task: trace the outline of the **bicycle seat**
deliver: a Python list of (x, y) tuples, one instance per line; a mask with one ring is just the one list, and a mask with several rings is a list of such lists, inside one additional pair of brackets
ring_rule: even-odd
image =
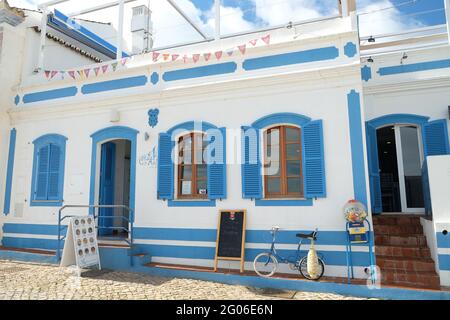
[(295, 236), (302, 239), (310, 239), (317, 240), (317, 232), (314, 231), (309, 234), (302, 234), (300, 233)]

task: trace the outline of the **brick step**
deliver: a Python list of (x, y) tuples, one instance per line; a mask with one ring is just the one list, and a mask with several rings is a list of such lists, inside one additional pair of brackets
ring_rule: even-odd
[(383, 270), (388, 269), (392, 269), (401, 271), (420, 272), (435, 272), (435, 265), (434, 261), (430, 258), (408, 258), (385, 256), (377, 255), (376, 257), (377, 265)]
[(400, 257), (421, 258), (431, 258), (431, 254), (428, 247), (414, 247), (394, 246), (376, 246), (375, 251), (376, 255), (396, 257)]
[(408, 236), (423, 235), (423, 227), (420, 225), (374, 225), (374, 233), (377, 235), (394, 235), (401, 236), (405, 235)]
[(384, 234), (378, 235), (378, 233), (375, 237), (375, 244), (378, 246), (404, 246), (423, 247), (427, 247), (427, 243), (425, 235), (382, 235)]
[(434, 272), (407, 272), (394, 269), (383, 269), (381, 272), (381, 283), (387, 285), (397, 285), (409, 287), (416, 287), (432, 289), (440, 289), (440, 279), (438, 275)]
[(373, 217), (373, 221), (374, 225), (412, 225), (421, 226), (420, 217), (421, 216), (399, 216), (396, 215), (392, 216), (375, 216)]

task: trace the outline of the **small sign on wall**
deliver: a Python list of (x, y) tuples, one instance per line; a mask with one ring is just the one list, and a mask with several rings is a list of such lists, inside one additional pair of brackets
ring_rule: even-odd
[(97, 236), (94, 218), (91, 216), (81, 216), (79, 217), (72, 217), (70, 220), (65, 241), (62, 258), (60, 266), (65, 267), (76, 265), (79, 268), (86, 268), (96, 266), (101, 269), (100, 257), (99, 254)]

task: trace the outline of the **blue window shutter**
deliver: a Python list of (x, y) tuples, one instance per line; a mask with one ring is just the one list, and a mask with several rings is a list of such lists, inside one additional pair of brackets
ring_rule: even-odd
[(372, 209), (372, 213), (378, 214), (382, 212), (382, 201), (381, 186), (379, 164), (378, 156), (377, 133), (376, 128), (367, 124), (366, 128), (367, 142), (368, 155), (369, 175), (371, 197)]
[(45, 146), (39, 149), (37, 158), (38, 160), (37, 172), (37, 176), (35, 190), (35, 200), (47, 200), (48, 189), (48, 180), (49, 166), (50, 148), (50, 144)]
[(443, 119), (430, 122), (425, 124), (423, 128), (424, 142), (424, 152), (426, 156), (442, 155), (446, 155), (450, 154), (450, 151), (448, 133), (447, 120)]
[(305, 198), (322, 198), (326, 197), (326, 184), (325, 169), (324, 154), (323, 131), (323, 125), (321, 120), (318, 120), (307, 123), (302, 129), (303, 141), (303, 158), (304, 182)]
[(215, 159), (214, 163), (209, 163), (208, 168), (208, 191), (209, 199), (226, 199), (227, 195), (227, 191), (226, 176), (227, 172), (226, 157), (226, 128), (221, 128), (220, 130), (222, 137), (222, 145), (214, 142), (215, 150), (214, 159)]
[(48, 195), (47, 200), (62, 200), (62, 196), (59, 194), (60, 186), (60, 179), (62, 175), (61, 152), (61, 148), (57, 145), (51, 144), (50, 147), (49, 168), (48, 179)]
[(251, 127), (243, 127), (241, 132), (242, 158), (242, 163), (241, 167), (242, 173), (242, 191), (244, 199), (262, 199), (262, 184), (261, 165), (259, 139), (259, 129)]
[(170, 135), (162, 132), (159, 136), (158, 159), (158, 199), (165, 200), (172, 200), (174, 195), (174, 165), (172, 161), (172, 155), (173, 143)]

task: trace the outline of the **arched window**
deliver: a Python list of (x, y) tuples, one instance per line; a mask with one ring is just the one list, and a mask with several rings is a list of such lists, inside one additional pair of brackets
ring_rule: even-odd
[(31, 206), (61, 206), (63, 201), (63, 196), (64, 174), (66, 138), (60, 135), (53, 134), (51, 135), (46, 135), (37, 139), (33, 142), (34, 146), (33, 174), (32, 179)]
[(267, 129), (264, 133), (264, 184), (265, 198), (302, 198), (304, 194), (303, 184), (301, 128), (287, 125), (281, 125)]
[(204, 199), (208, 198), (208, 173), (207, 162), (205, 158), (208, 142), (206, 139), (206, 135), (202, 133), (189, 133), (189, 134), (182, 136), (178, 139), (178, 184), (178, 199)]

